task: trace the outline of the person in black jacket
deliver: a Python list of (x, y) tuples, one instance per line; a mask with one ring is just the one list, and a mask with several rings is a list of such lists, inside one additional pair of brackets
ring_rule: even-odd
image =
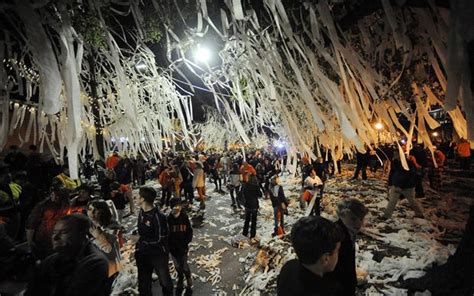
[(105, 295), (105, 290), (108, 273), (108, 262), (106, 257), (93, 244), (87, 237), (91, 223), (88, 217), (78, 213), (62, 217), (55, 225), (52, 236), (52, 241), (54, 253), (46, 258), (40, 265), (32, 280), (29, 284), (25, 295), (72, 296), (90, 295), (93, 296), (101, 296)]
[(416, 159), (413, 157), (408, 157), (407, 162), (409, 170), (408, 171), (404, 169), (401, 162), (399, 153), (395, 153), (392, 162), (391, 168), (388, 179), (389, 193), (389, 201), (384, 213), (384, 218), (390, 218), (401, 194), (408, 200), (410, 205), (415, 212), (415, 215), (419, 217), (423, 217), (423, 211), (420, 205), (415, 198), (416, 174), (416, 169), (415, 165)]
[(353, 179), (358, 179), (359, 172), (363, 171), (362, 172), (362, 179), (365, 180), (367, 179), (367, 175), (366, 171), (369, 160), (369, 155), (368, 148), (369, 147), (365, 146), (366, 151), (364, 153), (357, 151), (356, 158), (357, 163), (356, 168)]
[(339, 219), (336, 223), (342, 231), (342, 239), (339, 251), (339, 260), (333, 272), (327, 274), (326, 276), (340, 283), (342, 287), (344, 296), (348, 296), (355, 295), (357, 283), (356, 268), (356, 262), (355, 245), (356, 235), (359, 233), (363, 226), (365, 217), (368, 212), (367, 208), (358, 200), (353, 198), (343, 200), (343, 201), (338, 204), (338, 215)]
[(180, 186), (183, 190), (185, 200), (190, 204), (192, 204), (194, 200), (193, 185), (193, 178), (194, 176), (190, 167), (189, 166), (189, 160), (185, 160), (180, 167), (180, 172), (183, 180)]
[(193, 236), (193, 230), (189, 219), (186, 213), (182, 209), (181, 201), (175, 197), (170, 203), (172, 210), (168, 217), (169, 235), (169, 246), (173, 261), (178, 275), (177, 284), (175, 295), (182, 295), (183, 289), (183, 281), (185, 276), (186, 278), (187, 286), (185, 295), (192, 295), (192, 281), (191, 272), (188, 263), (188, 256), (189, 244), (192, 240)]
[(138, 218), (138, 230), (139, 238), (135, 247), (135, 256), (138, 273), (138, 287), (140, 296), (152, 296), (152, 277), (153, 269), (158, 274), (159, 280), (162, 290), (164, 296), (169, 296), (173, 295), (173, 287), (168, 265), (169, 258), (168, 239), (169, 230), (166, 217), (159, 209), (154, 206), (154, 201), (156, 197), (156, 191), (150, 187), (141, 187), (139, 191), (139, 197), (138, 201), (141, 209)]
[(274, 233), (271, 235), (274, 236), (284, 234), (284, 216), (287, 211), (288, 202), (285, 196), (283, 188), (280, 184), (280, 180), (279, 176), (275, 176), (271, 178), (270, 183), (269, 193), (273, 209), (274, 209)]
[(338, 261), (339, 249), (341, 245), (341, 236), (340, 229), (332, 222), (319, 216), (310, 216), (299, 219), (293, 226), (291, 233), (291, 241), (297, 258), (289, 261), (285, 263), (281, 270), (277, 280), (277, 296), (294, 296), (298, 295), (313, 296), (346, 296), (340, 292), (340, 286), (333, 280), (326, 277), (326, 274), (334, 269)]
[(258, 182), (258, 180), (256, 176), (250, 173), (248, 181), (242, 185), (242, 193), (244, 197), (245, 201), (244, 208), (245, 206), (245, 219), (243, 231), (243, 235), (247, 237), (249, 229), (249, 223), (250, 225), (250, 239), (254, 238), (256, 234), (257, 214), (259, 206), (259, 202), (258, 200), (262, 195)]

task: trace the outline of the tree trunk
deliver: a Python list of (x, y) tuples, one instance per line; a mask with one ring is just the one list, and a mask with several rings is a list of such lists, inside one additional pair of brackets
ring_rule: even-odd
[(88, 62), (90, 67), (91, 73), (91, 77), (90, 81), (92, 102), (92, 109), (94, 117), (94, 125), (96, 129), (96, 142), (97, 152), (100, 159), (105, 159), (103, 136), (103, 127), (100, 120), (100, 116), (98, 100), (99, 100), (97, 89), (96, 73), (95, 68), (95, 61), (96, 49), (91, 46), (90, 52), (88, 56)]

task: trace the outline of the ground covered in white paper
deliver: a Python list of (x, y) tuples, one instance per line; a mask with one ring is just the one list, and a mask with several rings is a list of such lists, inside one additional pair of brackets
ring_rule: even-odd
[[(396, 208), (392, 219), (384, 220), (380, 218), (387, 203), (387, 191), (386, 182), (382, 175), (370, 176), (368, 181), (357, 180), (351, 181), (348, 174), (332, 178), (327, 181), (323, 202), (323, 216), (335, 220), (336, 203), (341, 199), (353, 197), (360, 199), (370, 210), (365, 228), (358, 240), (357, 264), (360, 281), (358, 295), (405, 295), (399, 284), (402, 280), (422, 276), (427, 268), (435, 264), (443, 264), (455, 250), (457, 244), (461, 238), (468, 212), (469, 186), (462, 188), (459, 184), (466, 184), (465, 180), (452, 177), (447, 178), (446, 187), (448, 192), (440, 193), (430, 190), (425, 183), (426, 197), (420, 200), (426, 212), (426, 219), (414, 218), (414, 214), (405, 200), (400, 201)], [(207, 194), (210, 198), (207, 202), (207, 206), (202, 227), (194, 229), (194, 238), (190, 248), (190, 259), (194, 282), (194, 295), (276, 295), (276, 278), (284, 262), (295, 257), (288, 238), (273, 238), (273, 215), (270, 200), (261, 199), (257, 232), (258, 242), (251, 244), (241, 233), (243, 225), (243, 212), (232, 210), (229, 193), (221, 194), (214, 191), (214, 185), (208, 183)], [(115, 285), (115, 295), (137, 295), (136, 269), (133, 257), (133, 235), (127, 234), (128, 242), (124, 249), (124, 258), (125, 266)], [(304, 215), (304, 211), (299, 208), (300, 178), (285, 176), (282, 179), (285, 192), (290, 200), (289, 215), (285, 217), (286, 232), (289, 233), (294, 222)], [(126, 219), (126, 229), (131, 230), (135, 225), (137, 216), (133, 215)], [(157, 280), (154, 287), (158, 296), (162, 294)], [(170, 263), (173, 279), (176, 275), (174, 269)]]

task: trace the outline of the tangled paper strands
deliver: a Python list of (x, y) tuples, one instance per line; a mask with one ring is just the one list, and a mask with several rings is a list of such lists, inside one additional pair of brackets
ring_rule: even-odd
[[(77, 177), (78, 158), (90, 152), (98, 159), (96, 135), (103, 134), (105, 151), (116, 147), (128, 154), (157, 154), (179, 140), (191, 150), (200, 143), (206, 148), (224, 149), (224, 143), (265, 146), (269, 129), (288, 142), (287, 150), (291, 158), (298, 152), (306, 153), (313, 159), (322, 153), (313, 147), (326, 146), (334, 154), (366, 150), (363, 144), (391, 141), (405, 135), (409, 148), (415, 135), (433, 152), (429, 131), (440, 126), (428, 113), (432, 106), (444, 108), (451, 119), (457, 135), (472, 141), (474, 137), (474, 106), (469, 84), (471, 80), (466, 44), (473, 35), (473, 26), (466, 26), (474, 10), (474, 2), (467, 0), (456, 1), (449, 11), (430, 4), (423, 8), (393, 6), (389, 0), (381, 0), (381, 8), (345, 27), (339, 23), (340, 16), (336, 10), (338, 1), (322, 0), (317, 3), (307, 2), (297, 7), (286, 7), (281, 0), (264, 0), (264, 11), (257, 11), (243, 7), (240, 0), (226, 1), (227, 9), (221, 9), (219, 29), (208, 12), (206, 0), (196, 0), (197, 24), (182, 38), (168, 27), (166, 34), (170, 68), (166, 70), (156, 67), (154, 53), (143, 43), (143, 4), (136, 0), (110, 2), (129, 8), (136, 25), (133, 41), (124, 37), (107, 27), (99, 1), (89, 1), (90, 9), (95, 11), (100, 26), (104, 31), (104, 48), (92, 50), (76, 31), (70, 16), (63, 6), (56, 6), (54, 25), (39, 12), (42, 4), (34, 6), (28, 1), (18, 1), (16, 6), (1, 6), (0, 11), (15, 33), (5, 30), (0, 41), (0, 58), (4, 63), (0, 70), (0, 109), (2, 113), (0, 144), (4, 145), (8, 134), (25, 125), (27, 131), (18, 133), (22, 142), (38, 142), (42, 150), (46, 145), (58, 159), (64, 159), (66, 151), (72, 177)], [(189, 82), (181, 66), (198, 75), (214, 95), (216, 111), (208, 113), (206, 123), (194, 125), (191, 95), (179, 92), (171, 77), (170, 70), (182, 75), (184, 80)], [(212, 30), (224, 45), (218, 54), (221, 62), (218, 66), (198, 65), (187, 59), (185, 51)], [(10, 94), (17, 92), (28, 100), (39, 88), (40, 108), (34, 109), (24, 105), (13, 105), (12, 118), (8, 118)], [(12, 45), (18, 37), (25, 46), (20, 55)], [(374, 122), (382, 122), (384, 129), (382, 133), (374, 128)], [(409, 123), (408, 129), (399, 120), (401, 113)], [(99, 99), (93, 98), (94, 86)], [(160, 8), (156, 0), (152, 7)], [(126, 13), (115, 9), (111, 13)]]

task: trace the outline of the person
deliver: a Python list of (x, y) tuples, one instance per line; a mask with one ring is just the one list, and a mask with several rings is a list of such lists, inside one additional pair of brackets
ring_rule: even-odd
[(200, 161), (196, 161), (195, 164), (194, 174), (193, 179), (192, 186), (197, 189), (198, 196), (200, 201), (200, 208), (203, 209), (205, 208), (205, 178), (206, 178), (203, 166), (203, 163)]
[(339, 259), (334, 270), (326, 275), (324, 277), (328, 277), (341, 284), (344, 296), (348, 296), (355, 295), (357, 283), (356, 268), (356, 250), (355, 246), (356, 236), (361, 230), (363, 226), (365, 217), (369, 210), (358, 200), (354, 198), (350, 198), (341, 201), (338, 205), (337, 212), (339, 218), (336, 223), (342, 231), (342, 238), (338, 256)]
[(154, 204), (157, 195), (155, 190), (150, 187), (141, 187), (139, 191), (139, 196), (138, 201), (140, 208), (137, 225), (139, 238), (135, 247), (135, 257), (138, 273), (138, 289), (141, 296), (152, 296), (152, 277), (153, 269), (157, 273), (162, 290), (164, 296), (169, 296), (173, 295), (173, 287), (168, 265), (169, 258), (168, 239), (169, 231), (166, 217)]
[(456, 147), (456, 151), (459, 158), (459, 161), (461, 170), (469, 171), (470, 169), (470, 160), (471, 156), (470, 145), (468, 141), (466, 139), (462, 138)]
[(120, 183), (120, 190), (124, 195), (127, 199), (129, 204), (130, 214), (134, 214), (134, 202), (131, 183), (133, 182), (132, 175), (132, 163), (129, 157), (121, 159), (114, 169), (116, 176), (116, 181)]
[(210, 165), (210, 174), (212, 178), (212, 180), (215, 185), (214, 193), (215, 192), (223, 193), (222, 192), (222, 179), (220, 173), (222, 166), (220, 159), (218, 155), (214, 155), (213, 157), (214, 161), (213, 162), (211, 167)]
[(90, 200), (94, 199), (93, 192), (93, 188), (88, 184), (85, 183), (78, 187), (78, 193), (76, 197), (71, 198), (71, 206), (75, 208), (81, 208), (77, 210), (84, 213), (87, 211), (87, 206)]
[(111, 291), (112, 285), (118, 274), (121, 268), (121, 262), (120, 243), (122, 232), (120, 225), (116, 221), (112, 219), (112, 213), (106, 201), (102, 200), (94, 200), (89, 203), (87, 207), (87, 215), (91, 220), (92, 223), (89, 232), (93, 239), (92, 241), (106, 256), (108, 260), (108, 280), (105, 289), (108, 295)]
[(410, 152), (410, 156), (409, 157), (414, 164), (416, 169), (415, 180), (415, 198), (421, 198), (425, 197), (423, 185), (423, 181), (425, 173), (425, 169), (428, 164), (428, 159), (426, 151), (424, 145), (419, 143), (415, 143), (413, 148)]
[(311, 199), (315, 198), (315, 201), (311, 210), (310, 209), (310, 214), (315, 215), (320, 215), (321, 209), (320, 204), (324, 187), (324, 183), (317, 175), (315, 170), (311, 168), (310, 174), (304, 181), (304, 187), (303, 198), (307, 203), (311, 203)]
[(111, 170), (115, 169), (115, 168), (120, 161), (121, 160), (120, 156), (119, 156), (117, 151), (115, 151), (108, 157), (107, 158), (105, 163), (105, 167), (108, 169), (112, 169)]
[(185, 160), (180, 167), (180, 171), (183, 181), (181, 184), (181, 188), (183, 189), (184, 197), (188, 204), (192, 204), (194, 200), (194, 196), (192, 183), (193, 179), (193, 174), (191, 169), (189, 160)]
[[(444, 163), (446, 159), (446, 157), (443, 152), (435, 147), (433, 153), (434, 159), (430, 159), (429, 164), (429, 170), (428, 174), (430, 186), (433, 190), (440, 191), (443, 187), (443, 182), (442, 176), (444, 168)], [(436, 163), (437, 168), (436, 166), (435, 168), (434, 160)]]
[(25, 296), (39, 295), (60, 296), (58, 295), (71, 296), (78, 296), (83, 295), (100, 296), (105, 295), (104, 289), (106, 285), (107, 278), (108, 264), (106, 257), (93, 244), (87, 237), (90, 226), (90, 220), (87, 216), (76, 213), (71, 215), (65, 216), (58, 220), (53, 230), (51, 239), (54, 253), (46, 258), (39, 266), (27, 288)]
[(172, 170), (171, 167), (167, 167), (160, 173), (159, 178), (159, 182), (161, 186), (161, 202), (160, 202), (162, 206), (169, 206), (169, 203), (172, 195), (173, 189), (173, 181), (171, 175)]
[(116, 175), (114, 170), (110, 169), (106, 169), (104, 172), (104, 178), (100, 181), (101, 191), (102, 198), (106, 199), (106, 198), (109, 194), (111, 190), (110, 189), (110, 185), (114, 182), (116, 181)]
[(254, 175), (258, 174), (257, 173), (255, 169), (251, 164), (244, 160), (242, 163), (242, 165), (240, 167), (240, 171), (242, 178), (242, 183), (244, 183), (248, 182), (249, 178), (249, 176)]
[(168, 217), (169, 235), (169, 246), (173, 261), (178, 275), (177, 278), (177, 286), (175, 291), (175, 295), (181, 295), (184, 289), (183, 285), (184, 277), (186, 277), (186, 282), (187, 284), (185, 294), (187, 296), (192, 294), (192, 278), (190, 269), (188, 263), (188, 256), (189, 244), (192, 240), (193, 236), (193, 230), (187, 214), (182, 209), (182, 205), (179, 199), (175, 198), (171, 200), (171, 206), (172, 210)]
[(250, 227), (250, 239), (255, 238), (256, 234), (257, 218), (257, 214), (259, 207), (259, 202), (258, 200), (262, 195), (258, 182), (257, 176), (251, 173), (248, 177), (248, 181), (242, 185), (242, 193), (244, 197), (245, 201), (244, 208), (245, 206), (245, 219), (243, 231), (243, 235), (247, 236), (249, 232), (249, 225)]
[(139, 154), (133, 163), (133, 182), (134, 186), (136, 184), (140, 186), (145, 184), (145, 174), (147, 167), (147, 163), (141, 154)]
[(55, 225), (59, 219), (71, 213), (71, 210), (69, 198), (69, 190), (59, 184), (57, 184), (52, 187), (49, 198), (37, 204), (32, 211), (26, 222), (26, 234), (28, 247), (37, 258), (42, 259), (53, 253), (53, 248), (51, 240), (51, 235)]
[(128, 201), (123, 192), (122, 193), (120, 189), (120, 185), (118, 182), (114, 182), (110, 184), (110, 192), (106, 199), (112, 201), (117, 212), (118, 218), (118, 222), (121, 223), (124, 216), (126, 205)]
[(62, 185), (70, 190), (74, 190), (78, 188), (81, 184), (81, 180), (79, 179), (72, 179), (69, 175), (69, 169), (68, 165), (63, 165), (62, 168), (62, 172), (56, 176), (55, 177), (54, 179), (58, 180)]
[(383, 217), (387, 219), (390, 218), (401, 194), (406, 197), (414, 211), (416, 216), (423, 217), (423, 212), (419, 204), (415, 198), (415, 194), (416, 170), (414, 160), (408, 159), (407, 163), (409, 168), (408, 171), (404, 169), (401, 162), (399, 153), (394, 153), (392, 164), (388, 179), (389, 193), (389, 201)]
[(178, 165), (172, 165), (170, 172), (171, 184), (172, 197), (180, 199), (181, 197), (181, 185), (183, 181), (183, 179), (179, 169)]
[(272, 236), (281, 235), (285, 233), (284, 228), (284, 216), (287, 212), (288, 202), (285, 196), (283, 188), (280, 184), (280, 180), (279, 176), (273, 176), (270, 181), (270, 186), (269, 191), (270, 199), (272, 204), (274, 216), (274, 231)]
[(352, 179), (354, 179), (352, 180), (358, 179), (359, 173), (360, 172), (362, 172), (362, 179), (365, 180), (367, 179), (367, 171), (366, 173), (368, 163), (369, 161), (369, 154), (367, 144), (365, 147), (365, 151), (363, 152), (357, 151), (356, 158), (357, 163), (354, 175)]
[(308, 216), (300, 219), (293, 226), (291, 233), (291, 242), (297, 257), (297, 259), (290, 260), (284, 264), (277, 279), (277, 296), (284, 296), (302, 295), (309, 296), (336, 296), (343, 295), (339, 285), (331, 279), (324, 277), (327, 273), (333, 271), (338, 261), (339, 251), (342, 239), (341, 232), (335, 223), (319, 216)]
[(240, 183), (241, 176), (238, 163), (234, 163), (230, 172), (227, 186), (230, 194), (232, 203), (230, 206), (234, 208), (237, 207), (241, 210), (241, 205), (238, 198), (237, 198), (239, 190), (240, 190), (241, 182)]

